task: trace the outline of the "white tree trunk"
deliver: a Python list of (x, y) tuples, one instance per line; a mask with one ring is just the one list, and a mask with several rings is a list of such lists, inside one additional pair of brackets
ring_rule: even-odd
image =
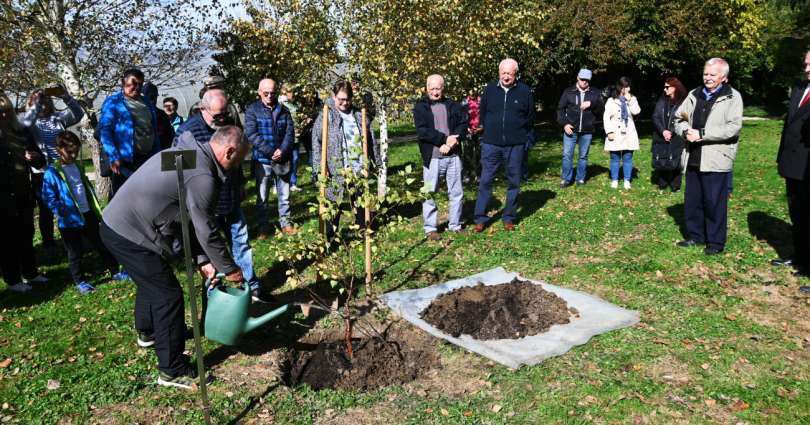
[(380, 134), (379, 138), (380, 144), (380, 149), (381, 163), (379, 171), (378, 186), (378, 197), (384, 197), (387, 192), (387, 176), (388, 132), (387, 126), (388, 122), (387, 116), (385, 98), (380, 103), (378, 109), (378, 118), (380, 126)]

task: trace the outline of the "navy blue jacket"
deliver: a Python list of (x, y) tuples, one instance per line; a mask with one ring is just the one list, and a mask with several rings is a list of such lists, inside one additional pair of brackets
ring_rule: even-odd
[[(428, 167), (432, 158), (433, 148), (442, 146), (448, 137), (434, 128), (434, 117), (431, 108), (431, 103), (427, 96), (423, 96), (420, 100), (416, 102), (413, 108), (413, 118), (420, 146), (420, 150), (424, 166)], [(445, 98), (439, 102), (444, 103), (447, 109), (448, 128), (449, 128), (451, 135), (458, 135), (459, 143), (467, 138), (467, 130), (469, 119), (467, 114), (460, 104), (451, 100)], [(461, 149), (461, 142), (451, 150), (451, 153), (459, 153)]]
[(507, 91), (500, 87), (499, 82), (495, 81), (488, 84), (481, 98), (479, 110), (481, 124), (483, 128), (482, 143), (503, 146), (509, 146), (529, 144), (533, 145), (535, 141), (534, 126), (534, 102), (532, 90), (525, 84), (519, 81)]
[(245, 109), (245, 135), (253, 148), (253, 157), (262, 164), (269, 164), (275, 150), (280, 149), (282, 153), (280, 162), (284, 162), (290, 157), (294, 144), (294, 123), (289, 109), (279, 103), (273, 110), (267, 107), (258, 99)]
[[(244, 182), (241, 166), (234, 169), (227, 171), (227, 179), (220, 187), (220, 191), (217, 206), (216, 204), (215, 214), (220, 215), (229, 215), (241, 201), (241, 187)], [(197, 142), (204, 144), (209, 143), (216, 129), (209, 127), (200, 114), (196, 114), (180, 125), (175, 135), (173, 146), (177, 146), (181, 135), (187, 131), (191, 132)]]

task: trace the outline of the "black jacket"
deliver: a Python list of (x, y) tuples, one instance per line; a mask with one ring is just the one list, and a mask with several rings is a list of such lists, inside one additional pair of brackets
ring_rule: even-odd
[(590, 87), (585, 93), (585, 100), (591, 102), (591, 106), (583, 111), (580, 108), (580, 95), (577, 86), (573, 85), (563, 91), (558, 103), (557, 112), (557, 122), (562, 127), (570, 123), (574, 128), (574, 132), (591, 133), (595, 132), (595, 123), (596, 117), (601, 115), (604, 107), (604, 103), (601, 94), (600, 90)]
[(789, 107), (785, 120), (777, 158), (779, 174), (783, 177), (797, 180), (810, 181), (810, 168), (808, 162), (810, 155), (810, 101), (800, 108), (798, 108), (808, 83), (804, 82), (793, 87)]
[(504, 146), (511, 146), (535, 143), (534, 123), (534, 101), (532, 89), (525, 84), (519, 81), (506, 92), (500, 86), (497, 80), (488, 84), (481, 98), (479, 109), (480, 121), (483, 128), (482, 143)]
[(662, 143), (666, 143), (663, 136), (663, 131), (670, 130), (673, 134), (669, 144), (677, 144), (680, 150), (683, 146), (683, 140), (681, 136), (676, 134), (674, 127), (675, 112), (680, 104), (671, 104), (666, 96), (661, 96), (656, 104), (652, 115), (652, 119), (654, 126), (654, 130), (652, 139), (654, 144)]
[[(429, 166), (431, 160), (434, 147), (442, 146), (445, 142), (447, 136), (435, 129), (434, 124), (434, 118), (431, 108), (431, 103), (427, 96), (424, 96), (416, 102), (413, 108), (413, 116), (418, 138), (422, 158), (424, 166)], [(469, 119), (462, 105), (449, 99), (445, 98), (440, 102), (445, 104), (447, 109), (448, 127), (451, 135), (458, 135), (459, 143), (467, 138), (467, 130)], [(461, 142), (451, 150), (451, 153), (460, 153), (461, 149)]]

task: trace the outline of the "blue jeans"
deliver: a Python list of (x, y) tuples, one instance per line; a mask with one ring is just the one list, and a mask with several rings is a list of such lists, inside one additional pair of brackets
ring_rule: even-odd
[(561, 180), (571, 183), (573, 176), (573, 159), (575, 147), (579, 144), (579, 153), (576, 171), (576, 181), (584, 181), (586, 178), (586, 171), (589, 149), (592, 139), (592, 133), (585, 133), (573, 132), (570, 136), (563, 132), (563, 146), (562, 165)]
[(610, 177), (612, 181), (617, 181), (619, 178), (619, 165), (621, 161), (623, 165), (623, 176), (625, 181), (631, 182), (633, 166), (633, 151), (610, 151)]
[(299, 158), (299, 146), (297, 143), (293, 146), (291, 162), (290, 179), (290, 184), (293, 186), (297, 186), (297, 173)]
[(217, 220), (220, 225), (231, 242), (231, 250), (235, 262), (241, 269), (244, 279), (253, 287), (260, 284), (255, 275), (253, 267), (252, 250), (249, 244), (248, 226), (242, 209), (237, 205), (231, 213), (227, 215), (218, 215)]
[(279, 225), (283, 228), (291, 225), (290, 218), (290, 205), (289, 201), (290, 195), (291, 175), (295, 174), (291, 172), (286, 175), (282, 176), (275, 175), (270, 165), (258, 163), (256, 169), (256, 185), (258, 189), (257, 200), (257, 217), (259, 224), (260, 231), (266, 232), (269, 226), (268, 197), (268, 192), (270, 189), (270, 184), (274, 182), (276, 189), (278, 200)]
[(512, 223), (516, 220), (517, 206), (517, 198), (521, 181), (522, 163), (526, 145), (503, 146), (481, 143), (481, 161), (482, 169), (475, 209), (474, 220), (476, 224), (485, 223), (489, 218), (486, 213), (492, 193), (492, 183), (496, 173), (502, 164), (505, 168), (507, 181), (507, 191), (506, 202), (502, 216), (505, 223)]

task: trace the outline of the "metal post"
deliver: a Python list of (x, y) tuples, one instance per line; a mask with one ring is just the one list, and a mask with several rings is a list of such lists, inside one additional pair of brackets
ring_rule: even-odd
[(189, 229), (189, 216), (186, 203), (186, 191), (183, 174), (183, 156), (178, 154), (175, 158), (175, 163), (178, 179), (178, 187), (183, 244), (187, 277), (188, 293), (190, 302), (195, 350), (196, 355), (201, 399), (203, 410), (205, 423), (210, 425), (210, 408), (207, 393), (203, 354), (201, 344), (200, 327), (197, 308), (197, 293), (194, 282), (194, 268), (191, 256), (191, 249)]

